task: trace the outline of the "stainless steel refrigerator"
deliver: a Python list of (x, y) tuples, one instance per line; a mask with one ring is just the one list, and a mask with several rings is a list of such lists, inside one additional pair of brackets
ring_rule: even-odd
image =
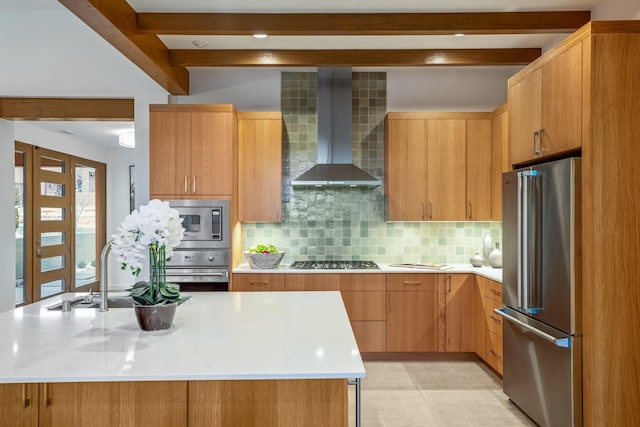
[(577, 426), (582, 424), (581, 266), (581, 222), (580, 191), (581, 162), (579, 158), (568, 158), (509, 172), (503, 174), (503, 307), (495, 312), (503, 316), (503, 386), (505, 394), (532, 419), (541, 426)]

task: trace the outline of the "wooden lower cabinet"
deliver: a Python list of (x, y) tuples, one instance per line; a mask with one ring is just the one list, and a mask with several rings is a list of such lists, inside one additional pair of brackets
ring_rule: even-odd
[(38, 427), (38, 409), (38, 384), (0, 384), (0, 425), (10, 425), (14, 427)]
[(324, 427), (329, 426), (348, 427), (347, 379), (317, 379), (315, 380), (267, 380), (245, 381), (190, 381), (188, 387), (188, 427), (242, 427), (246, 426), (285, 427)]
[(285, 281), (285, 291), (340, 291), (340, 275), (332, 273), (321, 274), (303, 273), (299, 274), (295, 273), (286, 274)]
[(386, 325), (387, 325), (386, 321), (351, 321), (352, 329), (360, 352), (368, 353), (375, 352), (387, 352), (386, 340), (387, 334)]
[(502, 318), (494, 312), (494, 309), (502, 307), (502, 285), (498, 282), (480, 276), (476, 276), (476, 285), (474, 295), (474, 351), (494, 369), (502, 375), (503, 365), (502, 352), (503, 346), (502, 337), (503, 333)]
[(240, 273), (238, 274), (233, 274), (231, 289), (233, 291), (285, 291), (285, 279), (284, 274), (274, 273)]
[(450, 352), (474, 352), (474, 279), (475, 275), (471, 274), (442, 274), (445, 291), (445, 351)]
[(39, 426), (83, 427), (88, 426), (103, 427), (131, 427), (147, 425), (158, 427), (174, 427), (187, 426), (187, 381), (148, 381), (146, 382), (99, 382), (77, 383), (46, 383), (40, 385), (39, 414)]

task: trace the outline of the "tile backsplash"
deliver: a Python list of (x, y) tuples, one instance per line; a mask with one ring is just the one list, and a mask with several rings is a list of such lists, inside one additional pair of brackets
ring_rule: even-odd
[[(285, 129), (283, 133), (283, 223), (246, 223), (243, 227), (243, 244), (245, 249), (258, 243), (271, 243), (286, 253), (283, 263), (289, 263), (295, 260), (323, 260), (327, 259), (372, 260), (381, 263), (416, 262), (437, 262), (460, 263), (467, 262), (476, 251), (482, 253), (482, 237), (489, 231), (494, 242), (501, 242), (501, 222), (384, 222), (384, 188), (337, 187), (331, 188), (292, 188), (290, 181), (314, 165), (317, 157), (316, 84), (316, 72), (283, 72), (281, 104)], [(378, 178), (383, 179), (384, 118), (386, 111), (386, 74), (381, 72), (353, 72), (353, 163)]]

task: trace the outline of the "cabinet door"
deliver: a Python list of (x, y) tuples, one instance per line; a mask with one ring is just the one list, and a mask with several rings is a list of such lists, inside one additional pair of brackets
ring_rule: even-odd
[(491, 207), (491, 219), (499, 222), (502, 218), (502, 173), (509, 170), (508, 163), (508, 111), (505, 111), (492, 119), (491, 140), (491, 198), (492, 202)]
[(447, 352), (470, 352), (474, 351), (474, 319), (473, 315), (474, 311), (474, 275), (468, 274), (444, 274), (445, 282), (445, 315), (446, 319), (445, 324), (446, 343), (445, 348)]
[(509, 100), (509, 164), (511, 165), (520, 163), (534, 158), (534, 132), (538, 131), (542, 126), (541, 114), (542, 92), (542, 70), (539, 69), (532, 72), (514, 85), (509, 88), (508, 96)]
[(433, 352), (438, 351), (438, 300), (436, 291), (393, 291), (387, 293), (388, 298), (387, 307), (387, 352)]
[(286, 275), (285, 280), (285, 291), (340, 291), (340, 281), (339, 274), (329, 273), (305, 274), (306, 273), (296, 274), (291, 273)]
[(38, 384), (0, 384), (0, 425), (10, 425), (16, 427), (38, 427)]
[(469, 119), (466, 123), (466, 177), (467, 203), (466, 220), (482, 221), (491, 220), (492, 194), (492, 124), (490, 119)]
[(233, 113), (221, 112), (191, 112), (191, 175), (189, 184), (191, 195), (231, 195), (233, 187), (233, 175), (235, 171), (235, 163), (233, 153), (237, 140), (237, 123)]
[(388, 221), (417, 221), (426, 219), (425, 193), (426, 141), (425, 120), (416, 120), (394, 119), (386, 121), (385, 162), (385, 177), (384, 181), (386, 200), (386, 215)]
[(99, 427), (133, 427), (137, 426), (178, 427), (187, 425), (187, 381), (149, 381), (145, 382), (64, 383), (50, 383), (41, 385), (40, 408), (40, 427), (59, 426), (63, 427), (88, 425)]
[(150, 196), (164, 198), (187, 195), (190, 190), (191, 171), (190, 173), (190, 141), (191, 137), (190, 112), (150, 112), (149, 149), (150, 155)]
[(252, 221), (281, 222), (282, 166), (282, 118), (276, 119), (244, 119), (241, 114), (238, 124), (238, 209), (240, 221)]
[(466, 214), (466, 119), (427, 120), (427, 220), (465, 220)]
[(553, 154), (580, 147), (582, 138), (582, 43), (578, 43), (565, 51), (544, 65), (542, 69), (542, 127), (543, 131), (541, 135), (542, 155)]
[(474, 291), (474, 352), (480, 357), (484, 359), (485, 357), (485, 350), (486, 346), (485, 339), (487, 324), (485, 313), (485, 283), (480, 276), (476, 276)]
[(267, 273), (256, 274), (254, 273), (239, 273), (233, 274), (232, 287), (232, 291), (285, 291), (285, 279), (283, 274), (273, 273), (275, 274)]

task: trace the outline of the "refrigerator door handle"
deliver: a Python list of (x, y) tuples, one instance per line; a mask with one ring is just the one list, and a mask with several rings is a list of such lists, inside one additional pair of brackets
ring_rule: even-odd
[(523, 288), (526, 280), (525, 264), (524, 261), (527, 257), (526, 252), (527, 247), (525, 241), (525, 235), (523, 227), (525, 222), (524, 215), (526, 215), (526, 209), (523, 205), (524, 201), (524, 182), (525, 178), (522, 173), (518, 173), (517, 202), (517, 244), (518, 248), (517, 253), (517, 308), (523, 308), (525, 304)]
[(556, 337), (531, 326), (508, 314), (506, 308), (502, 308), (500, 309), (494, 309), (495, 313), (501, 316), (505, 319), (522, 327), (528, 331), (538, 336), (543, 339), (552, 343), (559, 347), (570, 348), (571, 344), (571, 336), (566, 336)]

